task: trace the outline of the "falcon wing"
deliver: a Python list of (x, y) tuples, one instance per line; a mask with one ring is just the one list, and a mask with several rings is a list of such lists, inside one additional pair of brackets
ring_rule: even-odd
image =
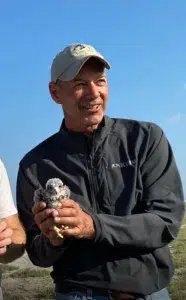
[(71, 195), (69, 187), (65, 185), (64, 187), (65, 191), (65, 195), (64, 200), (65, 198), (68, 199), (70, 198), (70, 193)]
[(44, 190), (42, 188), (38, 188), (40, 189), (35, 190), (34, 195), (34, 203), (37, 203), (41, 201), (45, 201), (44, 198)]

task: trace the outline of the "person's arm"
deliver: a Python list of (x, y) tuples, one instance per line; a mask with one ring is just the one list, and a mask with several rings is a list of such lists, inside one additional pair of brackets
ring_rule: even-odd
[(138, 211), (131, 215), (125, 217), (103, 214), (97, 214), (92, 216), (95, 228), (95, 242), (106, 244), (111, 247), (137, 249), (147, 251), (152, 251), (155, 249), (163, 247), (175, 239), (179, 231), (183, 218), (185, 209), (182, 185), (179, 173), (173, 154), (172, 150), (163, 132), (158, 126), (152, 125), (151, 132), (146, 157), (140, 169), (142, 177), (143, 189), (143, 196), (141, 201), (138, 205)]
[(11, 242), (6, 248), (6, 249), (5, 253), (1, 256), (0, 257), (0, 263), (5, 263), (3, 264), (9, 263), (21, 257), (24, 253), (26, 241), (26, 236), (23, 227), (20, 222), (17, 214), (6, 217), (6, 218), (3, 219), (3, 223), (4, 221), (5, 223), (6, 228), (4, 231), (2, 231), (0, 235), (0, 240), (3, 233), (4, 235), (7, 228), (12, 230), (11, 238), (10, 236)]
[(4, 165), (0, 159), (0, 220), (1, 218), (0, 226), (0, 263), (8, 263), (13, 261), (21, 256), (24, 252), (24, 247), (26, 240), (26, 236), (17, 214), (17, 210), (15, 204), (13, 200), (10, 184), (7, 172)]
[[(56, 244), (51, 240), (44, 234), (42, 232), (35, 222), (35, 216), (33, 212), (33, 200), (34, 192), (36, 188), (25, 173), (20, 165), (18, 173), (17, 182), (17, 206), (19, 214), (20, 219), (24, 226), (26, 233), (27, 237), (26, 248), (28, 255), (33, 264), (42, 267), (50, 267), (59, 259), (66, 249), (66, 244), (60, 239), (58, 239)], [(34, 213), (37, 215), (47, 212), (42, 209), (36, 208)], [(45, 216), (47, 220), (47, 217), (52, 214), (48, 214), (48, 216)]]

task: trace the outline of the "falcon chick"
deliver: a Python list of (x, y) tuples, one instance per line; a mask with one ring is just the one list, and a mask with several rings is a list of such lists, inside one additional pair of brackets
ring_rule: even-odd
[[(37, 203), (41, 201), (45, 202), (47, 206), (47, 208), (57, 208), (58, 204), (61, 200), (70, 198), (70, 189), (65, 185), (63, 183), (59, 178), (53, 178), (48, 180), (45, 186), (45, 189), (41, 188), (37, 189), (34, 194), (34, 202)], [(59, 237), (63, 238), (63, 235), (59, 233), (61, 229), (68, 229), (68, 226), (66, 226), (62, 225), (61, 228), (54, 226), (54, 230)]]

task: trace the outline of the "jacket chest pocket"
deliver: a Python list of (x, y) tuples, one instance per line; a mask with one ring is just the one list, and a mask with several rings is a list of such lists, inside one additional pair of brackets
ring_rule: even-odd
[(131, 164), (126, 165), (118, 164), (112, 164), (110, 167), (106, 166), (103, 168), (104, 188), (104, 201), (109, 202), (111, 209), (111, 213), (116, 215), (120, 215), (122, 216), (130, 213), (136, 202), (135, 196), (136, 192), (136, 169), (135, 165)]

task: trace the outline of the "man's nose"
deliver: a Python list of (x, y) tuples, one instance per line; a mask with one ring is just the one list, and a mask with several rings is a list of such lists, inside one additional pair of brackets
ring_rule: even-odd
[(95, 98), (99, 97), (99, 87), (93, 82), (89, 82), (88, 86), (89, 90), (89, 93), (93, 96), (91, 97)]

